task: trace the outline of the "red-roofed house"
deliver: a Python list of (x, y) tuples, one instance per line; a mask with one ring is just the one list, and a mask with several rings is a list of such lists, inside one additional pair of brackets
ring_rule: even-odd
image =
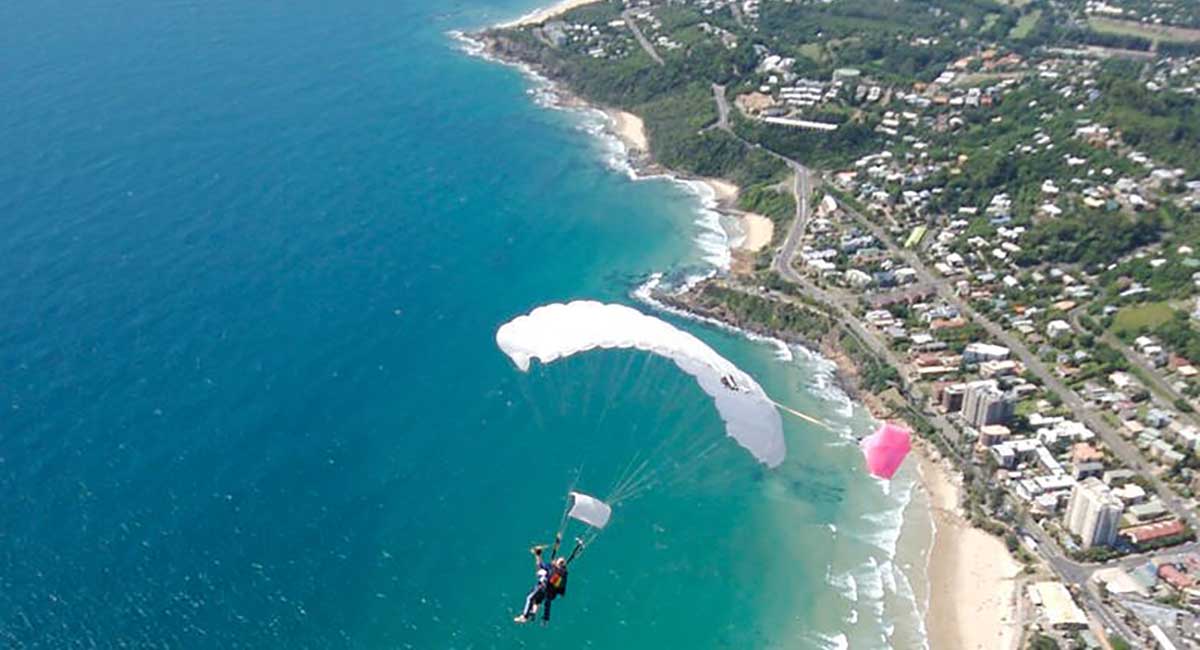
[(1184, 524), (1177, 518), (1164, 521), (1127, 528), (1120, 531), (1120, 535), (1127, 537), (1133, 545), (1141, 545), (1183, 533), (1185, 529)]
[(1194, 587), (1196, 583), (1196, 579), (1192, 576), (1177, 569), (1174, 565), (1168, 564), (1164, 564), (1158, 568), (1158, 576), (1174, 588), (1182, 591)]
[(1072, 459), (1074, 463), (1096, 462), (1102, 462), (1104, 458), (1104, 454), (1088, 443), (1080, 442), (1072, 446)]

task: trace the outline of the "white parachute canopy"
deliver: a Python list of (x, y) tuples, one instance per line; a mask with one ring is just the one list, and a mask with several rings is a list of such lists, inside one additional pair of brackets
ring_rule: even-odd
[(757, 382), (698, 338), (663, 321), (626, 306), (588, 301), (577, 301), (565, 304), (553, 304), (540, 307), (501, 326), (495, 335), (498, 345), (522, 371), (528, 371), (532, 358), (547, 363), (591, 349), (632, 348), (647, 351), (670, 359), (683, 371), (695, 378), (702, 390), (713, 398), (717, 409), (726, 426), (726, 433), (761, 462), (771, 468), (779, 467), (786, 455), (781, 418), (774, 405)]
[(571, 491), (570, 495), (572, 499), (572, 505), (569, 511), (568, 516), (598, 529), (602, 529), (607, 525), (612, 513), (611, 507), (606, 503), (594, 497), (582, 493)]

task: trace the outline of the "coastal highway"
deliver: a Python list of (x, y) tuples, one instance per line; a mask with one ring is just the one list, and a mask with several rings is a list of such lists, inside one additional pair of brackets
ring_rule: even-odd
[[(794, 262), (798, 248), (802, 242), (811, 214), (812, 172), (792, 159), (780, 156), (794, 170), (792, 188), (795, 199), (795, 216), (783, 243), (772, 261), (772, 269), (784, 279), (802, 288), (807, 295), (827, 305), (834, 310), (833, 315), (840, 319), (842, 327), (877, 357), (898, 370), (904, 368), (904, 363), (878, 334), (866, 326), (853, 314), (857, 301), (857, 297), (841, 291), (823, 289), (795, 269)], [(934, 426), (951, 449), (956, 449), (954, 444), (960, 437), (957, 428), (947, 418), (924, 407), (926, 397), (901, 373), (902, 387), (909, 401), (925, 413), (927, 420)]]
[(1167, 508), (1195, 528), (1200, 528), (1200, 519), (1173, 490), (1158, 478), (1136, 448), (1123, 438), (1116, 429), (1105, 420), (1071, 388), (1046, 366), (1016, 335), (977, 312), (950, 287), (939, 283), (934, 275), (914, 253), (898, 246), (884, 229), (848, 205), (841, 203), (843, 210), (871, 233), (893, 253), (905, 261), (915, 270), (920, 281), (936, 287), (939, 297), (957, 307), (961, 313), (978, 323), (997, 341), (1012, 350), (1025, 367), (1043, 382), (1046, 387), (1059, 395), (1065, 405), (1106, 444), (1121, 461), (1147, 479), (1160, 496)]

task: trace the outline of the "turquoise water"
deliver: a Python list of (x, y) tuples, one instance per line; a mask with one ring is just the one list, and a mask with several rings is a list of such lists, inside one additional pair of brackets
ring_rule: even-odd
[[(908, 474), (889, 490), (863, 476), (857, 450), (841, 436), (789, 421), (790, 461), (770, 475), (725, 440), (708, 400), (665, 362), (606, 352), (521, 376), (494, 347), (498, 324), (541, 303), (583, 297), (623, 301), (652, 272), (684, 275), (706, 270), (696, 196), (670, 181), (634, 182), (607, 163), (612, 146), (586, 132), (596, 118), (537, 106), (521, 73), (464, 55), (446, 34), (524, 12), (527, 2), (354, 0), (345, 3), (111, 2), (10, 3), (0, 8), (0, 152), (0, 637), (8, 647), (339, 648), (599, 648), (879, 647), (890, 625), (910, 648), (911, 612), (884, 585)], [(613, 524), (577, 564), (550, 629), (516, 628), (510, 620), (533, 577), (526, 548), (553, 533), (567, 485), (604, 494), (639, 450), (655, 449), (663, 485), (619, 507)], [(829, 369), (816, 360), (783, 361), (775, 347), (678, 320), (753, 373), (774, 395), (856, 431), (870, 425), (828, 383)], [(700, 464), (688, 455), (712, 449)]]

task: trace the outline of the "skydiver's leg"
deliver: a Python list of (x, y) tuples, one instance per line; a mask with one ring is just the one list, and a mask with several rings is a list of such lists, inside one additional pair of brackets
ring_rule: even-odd
[(554, 598), (553, 595), (545, 600), (543, 612), (543, 623), (545, 624), (549, 622), (550, 618), (551, 608), (551, 604)]
[(514, 618), (515, 622), (523, 623), (533, 618), (537, 611), (538, 604), (544, 597), (544, 588), (540, 585), (535, 585), (527, 596), (522, 614)]

